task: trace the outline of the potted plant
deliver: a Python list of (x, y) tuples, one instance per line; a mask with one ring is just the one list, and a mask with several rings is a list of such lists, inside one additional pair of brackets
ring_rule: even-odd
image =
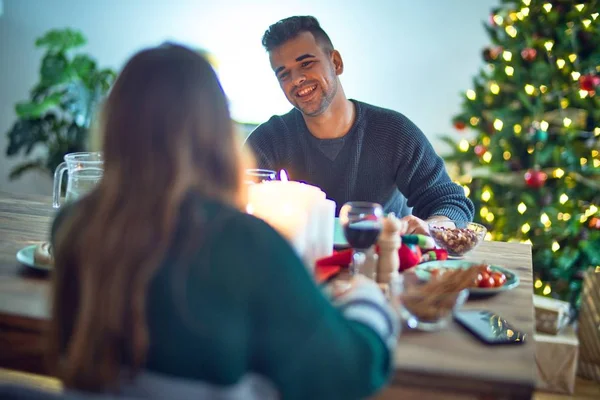
[[(35, 47), (45, 49), (39, 72), (40, 76), (39, 82), (32, 88), (29, 100), (17, 103), (15, 108), (18, 118), (8, 133), (7, 157), (25, 156), (25, 161), (14, 167), (10, 172), (9, 178), (14, 180), (29, 170), (41, 170), (52, 176), (56, 167), (62, 162), (65, 154), (85, 150), (89, 128), (98, 104), (102, 98), (108, 91), (117, 74), (111, 69), (98, 67), (97, 62), (87, 54), (74, 54), (74, 50), (86, 44), (86, 39), (81, 32), (69, 29), (50, 31), (36, 40)], [(40, 157), (32, 157), (32, 151), (38, 146), (44, 146), (45, 150)]]

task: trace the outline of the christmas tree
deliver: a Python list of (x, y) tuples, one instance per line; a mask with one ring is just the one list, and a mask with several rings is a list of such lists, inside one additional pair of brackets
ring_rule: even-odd
[(583, 271), (591, 267), (600, 268), (600, 17), (600, 0), (576, 1), (503, 0), (484, 24), (491, 41), (490, 46), (482, 51), (484, 66), (473, 80), (473, 87), (464, 92), (461, 112), (452, 119), (458, 133), (443, 139), (453, 148), (445, 160), (457, 166), (457, 180), (474, 203), (477, 211), (476, 220), (489, 228), (487, 239), (531, 243), (533, 250), (534, 276), (536, 293), (569, 301), (577, 307)]

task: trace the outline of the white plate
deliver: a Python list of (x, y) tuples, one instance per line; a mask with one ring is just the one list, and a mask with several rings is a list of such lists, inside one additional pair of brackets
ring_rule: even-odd
[(34, 259), (34, 255), (35, 249), (38, 245), (30, 245), (18, 251), (16, 255), (16, 259), (22, 264), (26, 266), (37, 270), (46, 271), (50, 271), (53, 267), (49, 265), (36, 264)]

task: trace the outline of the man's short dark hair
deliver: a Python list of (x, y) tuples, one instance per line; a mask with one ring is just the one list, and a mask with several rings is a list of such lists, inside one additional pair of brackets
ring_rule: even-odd
[(281, 20), (271, 25), (265, 32), (262, 39), (262, 43), (266, 50), (269, 52), (290, 40), (296, 37), (303, 32), (310, 32), (313, 36), (318, 44), (325, 50), (329, 52), (333, 50), (333, 45), (328, 35), (321, 27), (317, 19), (312, 16), (293, 16)]

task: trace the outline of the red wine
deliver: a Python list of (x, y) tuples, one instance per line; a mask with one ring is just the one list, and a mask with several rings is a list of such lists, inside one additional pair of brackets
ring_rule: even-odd
[(376, 221), (363, 220), (358, 222), (349, 223), (344, 226), (344, 233), (347, 240), (351, 247), (357, 249), (369, 249), (376, 241), (381, 229), (381, 224)]

